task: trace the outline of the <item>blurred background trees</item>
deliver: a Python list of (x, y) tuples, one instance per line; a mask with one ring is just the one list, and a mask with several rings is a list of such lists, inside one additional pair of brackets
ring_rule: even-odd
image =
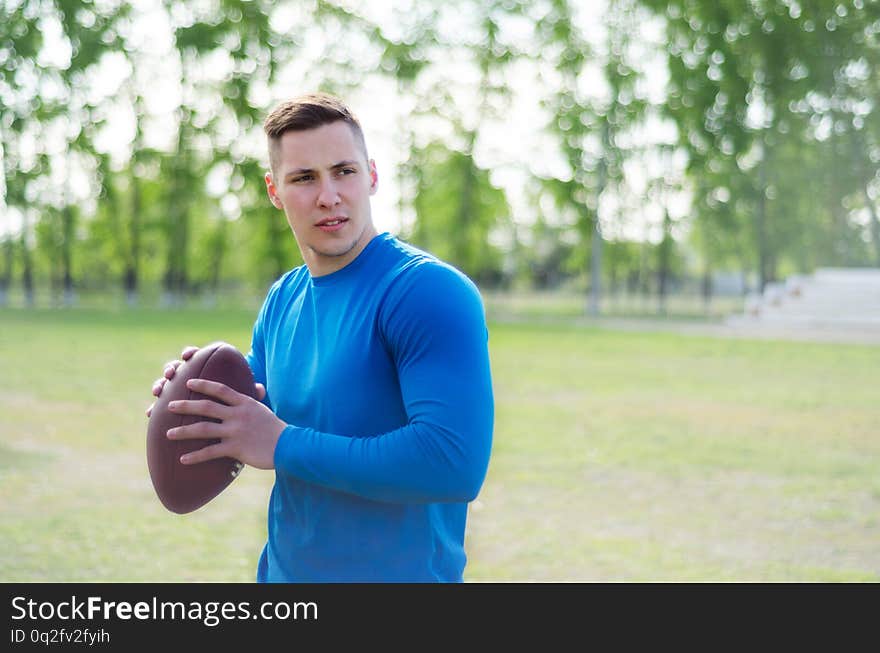
[(265, 198), (262, 177), (266, 164), (261, 119), (276, 101), (316, 87), (345, 95), (364, 121), (372, 156), (381, 150), (381, 226), (457, 265), (486, 290), (567, 288), (582, 294), (584, 311), (599, 315), (613, 296), (643, 296), (653, 311), (664, 313), (670, 293), (693, 292), (708, 306), (714, 293), (760, 290), (768, 283), (821, 266), (880, 266), (880, 179), (879, 4), (865, 0), (808, 3), (791, 0), (611, 0), (584, 3), (571, 0), (414, 2), (215, 0), (193, 3), (174, 0), (0, 0), (0, 303), (70, 305), (93, 293), (164, 305), (229, 296), (261, 298), (269, 282), (301, 261), (286, 223)]

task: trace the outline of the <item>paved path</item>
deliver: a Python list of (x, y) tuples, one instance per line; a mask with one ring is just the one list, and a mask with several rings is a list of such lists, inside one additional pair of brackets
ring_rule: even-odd
[(685, 335), (731, 338), (835, 343), (846, 344), (880, 345), (880, 329), (869, 326), (787, 326), (756, 323), (743, 323), (731, 324), (720, 321), (712, 322), (651, 318), (582, 317), (578, 318), (538, 317), (521, 317), (508, 314), (490, 316), (493, 321), (515, 323), (577, 324), (582, 326), (621, 331), (675, 333)]
[(668, 332), (690, 335), (736, 338), (802, 341), (809, 342), (827, 342), (832, 343), (880, 345), (880, 328), (872, 328), (868, 326), (789, 326), (762, 324), (736, 324), (649, 319), (595, 318), (580, 318), (579, 323), (595, 327), (627, 331), (645, 331)]

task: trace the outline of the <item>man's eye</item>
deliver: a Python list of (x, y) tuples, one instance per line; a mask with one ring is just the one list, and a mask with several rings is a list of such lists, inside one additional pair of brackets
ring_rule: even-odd
[(357, 171), (353, 168), (342, 168), (339, 170), (339, 174), (342, 175), (353, 174)]
[(293, 181), (295, 183), (300, 183), (310, 181), (313, 179), (312, 175), (304, 175), (294, 178)]

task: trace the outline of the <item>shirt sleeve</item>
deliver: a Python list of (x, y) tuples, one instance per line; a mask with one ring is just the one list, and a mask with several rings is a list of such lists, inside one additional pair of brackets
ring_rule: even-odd
[(395, 361), (408, 422), (396, 430), (367, 437), (352, 437), (290, 425), (280, 435), (274, 457), (276, 472), (374, 500), (405, 503), (466, 502), (475, 499), (487, 473), (494, 421), (494, 405), (488, 348), (488, 334), (482, 301), (476, 287), (459, 272), (440, 263), (419, 265), (393, 284), (379, 311), (380, 330), (386, 346)]

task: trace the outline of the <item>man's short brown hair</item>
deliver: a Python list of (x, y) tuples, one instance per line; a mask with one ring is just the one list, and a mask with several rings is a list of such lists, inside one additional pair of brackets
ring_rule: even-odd
[(263, 127), (267, 136), (270, 164), (274, 174), (278, 160), (279, 145), (282, 135), (289, 131), (303, 131), (340, 121), (347, 123), (361, 147), (366, 160), (369, 160), (363, 132), (359, 121), (350, 109), (338, 98), (326, 93), (308, 93), (283, 102), (274, 108), (265, 119)]

